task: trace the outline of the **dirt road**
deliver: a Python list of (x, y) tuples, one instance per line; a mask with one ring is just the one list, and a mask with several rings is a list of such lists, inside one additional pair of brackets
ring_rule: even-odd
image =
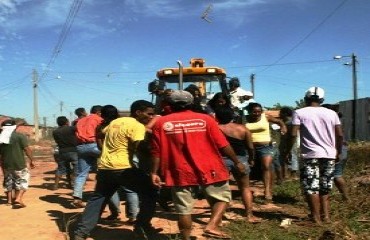
[[(49, 190), (53, 183), (54, 179), (54, 171), (56, 166), (51, 156), (36, 159), (37, 167), (31, 171), (30, 189), (25, 194), (24, 201), (27, 206), (26, 208), (16, 209), (6, 205), (6, 197), (1, 193), (0, 202), (0, 227), (1, 225), (0, 239), (13, 240), (19, 240), (23, 239), (32, 240), (65, 240), (67, 235), (66, 232), (73, 227), (73, 219), (76, 219), (82, 211), (82, 209), (75, 209), (71, 204), (71, 190), (63, 186), (58, 190), (53, 191)], [(92, 238), (98, 240), (111, 240), (134, 239), (132, 232), (132, 226), (125, 225), (123, 201), (121, 207), (122, 212), (121, 217), (122, 221), (109, 224), (99, 224), (92, 234)], [(170, 213), (164, 212), (158, 207), (155, 217), (152, 222), (154, 226), (164, 228), (163, 235), (163, 239), (173, 239), (178, 230), (176, 222), (176, 216)], [(208, 206), (205, 201), (199, 201), (195, 209), (195, 217), (193, 234), (199, 240), (206, 239), (201, 236), (203, 227), (208, 220), (210, 214)], [(255, 205), (256, 212), (268, 208), (280, 211), (281, 207), (273, 205)], [(88, 181), (85, 190), (86, 195), (91, 192), (94, 186), (94, 181)], [(241, 214), (237, 214), (233, 212), (227, 212), (228, 218), (241, 218)], [(238, 209), (242, 212), (242, 205), (236, 201), (232, 205), (233, 210)], [(103, 216), (107, 216), (109, 212), (105, 211)]]

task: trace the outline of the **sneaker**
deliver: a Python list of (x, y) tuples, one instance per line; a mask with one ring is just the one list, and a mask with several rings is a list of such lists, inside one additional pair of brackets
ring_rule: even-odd
[(73, 199), (72, 205), (76, 208), (84, 208), (85, 207), (85, 203), (81, 202), (83, 201), (79, 199), (75, 199), (74, 201)]

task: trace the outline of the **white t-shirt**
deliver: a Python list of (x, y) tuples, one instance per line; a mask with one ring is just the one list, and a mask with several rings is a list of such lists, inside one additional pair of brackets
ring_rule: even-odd
[(246, 96), (253, 96), (253, 94), (249, 91), (247, 91), (239, 87), (235, 90), (230, 92), (231, 98), (230, 97), (231, 104), (235, 107), (239, 107), (239, 106), (242, 102), (240, 100), (241, 97)]
[(301, 154), (303, 158), (324, 158), (335, 159), (336, 155), (336, 150), (335, 143), (336, 139), (335, 132), (335, 126), (339, 125), (341, 124), (337, 113), (329, 109), (322, 107), (306, 107), (297, 110), (293, 112), (292, 124), (300, 126)]

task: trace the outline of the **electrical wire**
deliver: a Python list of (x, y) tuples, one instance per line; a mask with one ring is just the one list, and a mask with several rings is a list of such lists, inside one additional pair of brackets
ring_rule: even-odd
[(19, 79), (8, 83), (2, 84), (0, 88), (0, 91), (10, 89), (16, 88), (28, 82), (23, 81), (30, 78), (31, 74), (27, 74), (27, 75)]
[(265, 68), (258, 72), (259, 73), (266, 71), (268, 69), (273, 66), (277, 65), (280, 61), (286, 57), (297, 48), (306, 40), (323, 25), (328, 20), (348, 1), (349, 0), (344, 0), (331, 12), (315, 27), (304, 37), (297, 43), (288, 51), (275, 61), (271, 64), (270, 64)]
[(68, 15), (58, 39), (56, 46), (55, 46), (51, 56), (46, 67), (39, 80), (40, 81), (42, 81), (47, 75), (49, 71), (51, 66), (54, 62), (58, 56), (62, 49), (64, 43), (69, 33), (75, 18), (81, 6), (82, 2), (82, 0), (74, 0), (72, 4)]

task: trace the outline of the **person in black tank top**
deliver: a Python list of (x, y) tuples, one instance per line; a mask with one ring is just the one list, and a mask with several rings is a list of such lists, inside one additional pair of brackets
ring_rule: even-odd
[(249, 174), (250, 170), (249, 166), (254, 164), (254, 149), (251, 137), (251, 133), (244, 125), (235, 123), (233, 122), (234, 112), (231, 108), (227, 107), (221, 107), (216, 109), (215, 110), (216, 118), (219, 123), (219, 127), (226, 137), (234, 151), (238, 157), (240, 162), (245, 165), (246, 170), (244, 174), (240, 174), (235, 170), (236, 166), (234, 164), (231, 160), (224, 156), (224, 160), (225, 164), (237, 182), (242, 197), (242, 201), (245, 207), (245, 211), (246, 221), (250, 223), (256, 223), (261, 222), (261, 218), (254, 216), (252, 212), (253, 196), (249, 186)]

